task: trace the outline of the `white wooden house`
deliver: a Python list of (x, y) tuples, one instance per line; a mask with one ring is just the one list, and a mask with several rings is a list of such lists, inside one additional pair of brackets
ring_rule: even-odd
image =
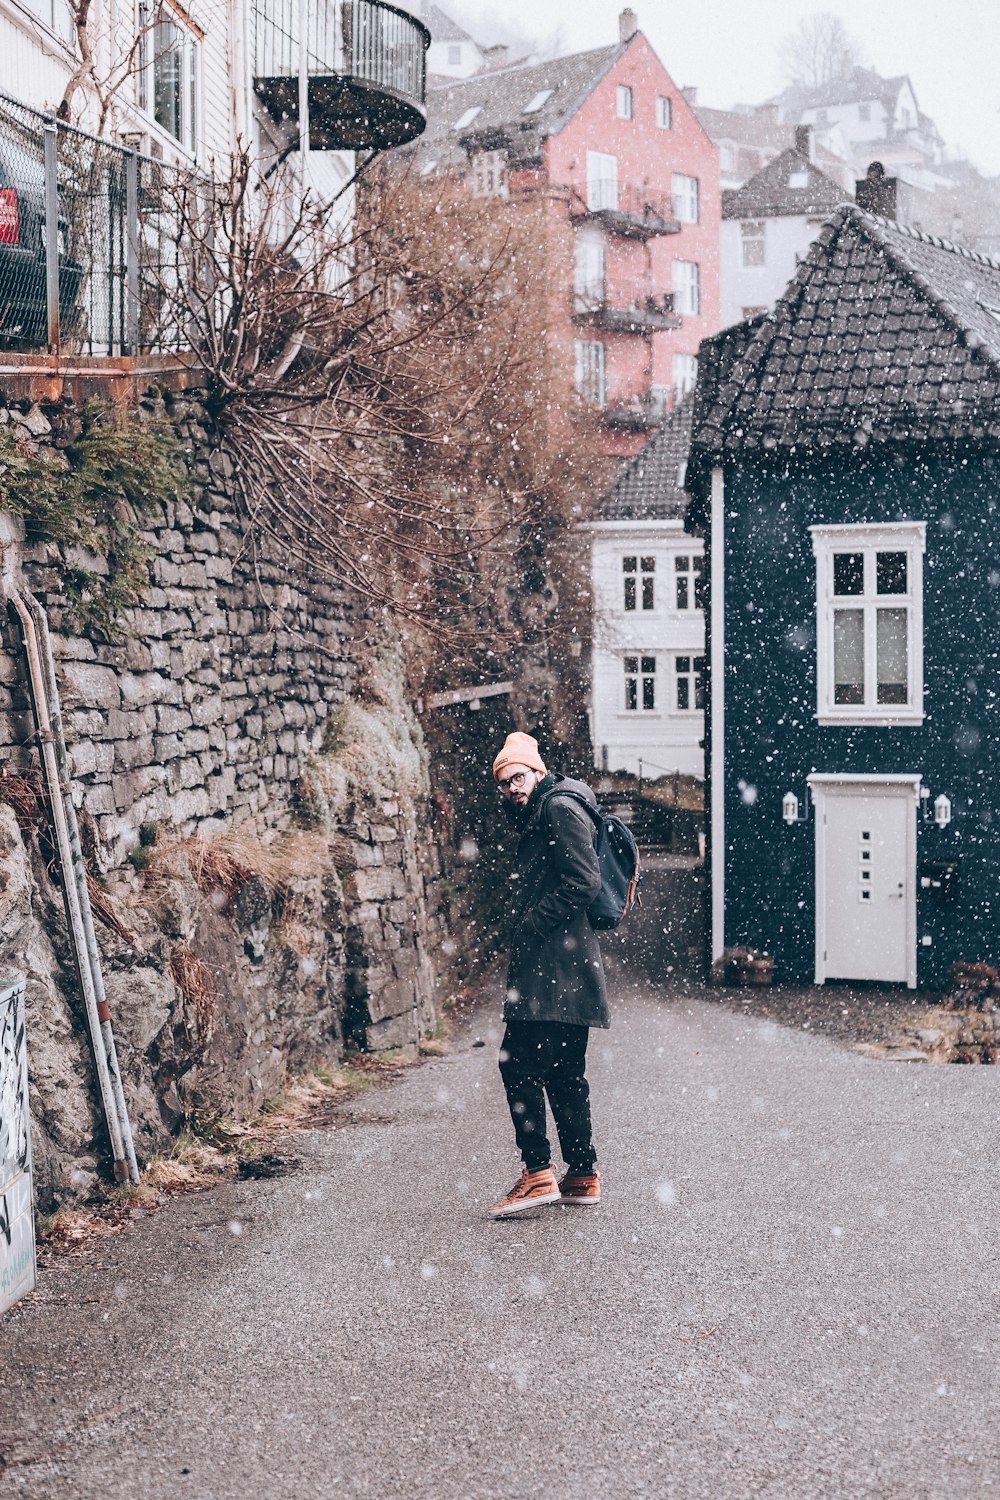
[(590, 523), (593, 612), (591, 730), (597, 769), (630, 771), (653, 779), (674, 772), (703, 777), (703, 685), (705, 629), (702, 599), (703, 542), (684, 533), (683, 516), (688, 497), (683, 488), (691, 426), (691, 399), (683, 401), (621, 473), (602, 504), (597, 519)]

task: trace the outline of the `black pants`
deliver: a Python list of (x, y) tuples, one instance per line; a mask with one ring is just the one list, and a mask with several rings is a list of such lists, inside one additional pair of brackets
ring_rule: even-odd
[(550, 1103), (564, 1160), (572, 1173), (592, 1173), (596, 1160), (592, 1137), (589, 1091), (585, 1068), (589, 1029), (582, 1025), (529, 1021), (508, 1023), (501, 1046), (500, 1069), (515, 1130), (516, 1142), (528, 1171), (538, 1171), (550, 1165), (551, 1155), (546, 1132), (545, 1094)]

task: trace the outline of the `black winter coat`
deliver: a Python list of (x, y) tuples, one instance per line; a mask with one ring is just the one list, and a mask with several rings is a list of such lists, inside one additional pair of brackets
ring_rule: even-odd
[(517, 849), (512, 918), (513, 926), (504, 1020), (561, 1022), (601, 1028), (610, 1025), (602, 960), (597, 934), (590, 926), (586, 911), (600, 889), (601, 880), (596, 851), (596, 829), (593, 819), (571, 798), (558, 796), (559, 787), (576, 792), (597, 806), (595, 794), (583, 782), (550, 775), (539, 783), (527, 804), (527, 819)]

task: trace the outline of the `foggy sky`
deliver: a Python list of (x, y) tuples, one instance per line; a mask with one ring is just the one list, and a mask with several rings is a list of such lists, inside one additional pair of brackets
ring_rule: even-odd
[[(862, 60), (886, 76), (909, 73), (921, 109), (934, 118), (948, 145), (956, 145), (985, 172), (1000, 173), (1000, 0), (806, 0), (631, 0), (641, 27), (678, 86), (697, 85), (699, 102), (723, 108), (737, 102), (759, 102), (784, 86), (774, 44), (802, 18), (826, 9), (838, 15), (861, 46)], [(437, 0), (441, 7), (475, 35), (477, 22), (511, 23), (522, 33), (546, 41), (559, 32), (562, 53), (610, 44), (617, 39), (619, 0)]]

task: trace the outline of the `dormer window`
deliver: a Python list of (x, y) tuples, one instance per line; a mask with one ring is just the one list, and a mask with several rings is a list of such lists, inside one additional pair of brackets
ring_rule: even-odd
[(482, 106), (472, 106), (463, 112), (461, 116), (456, 120), (453, 128), (457, 131), (461, 131), (469, 127), (475, 120), (482, 110)]
[(809, 174), (807, 170), (803, 169), (796, 169), (791, 172), (789, 176), (788, 183), (789, 188), (793, 190), (802, 190), (808, 188), (809, 184)]
[(531, 114), (539, 112), (555, 91), (551, 89), (543, 89), (536, 93), (526, 105), (523, 110), (523, 114)]

